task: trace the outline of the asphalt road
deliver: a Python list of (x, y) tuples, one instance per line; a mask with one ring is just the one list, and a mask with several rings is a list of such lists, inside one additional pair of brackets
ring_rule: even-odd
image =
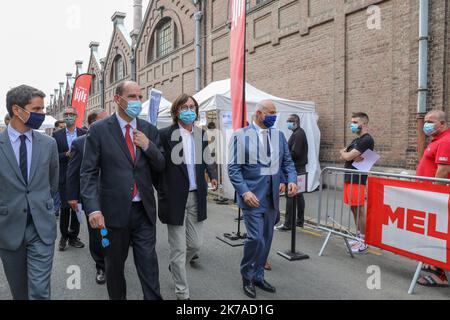
[[(298, 229), (297, 245), (298, 249), (310, 255), (311, 259), (298, 262), (290, 262), (277, 255), (277, 251), (290, 249), (290, 233), (276, 232), (270, 258), (274, 270), (267, 272), (266, 279), (277, 288), (277, 294), (271, 294), (257, 291), (259, 300), (274, 299), (278, 300), (355, 299), (361, 300), (374, 299), (400, 300), (405, 299), (450, 299), (450, 289), (438, 289), (418, 287), (415, 295), (409, 296), (407, 292), (417, 264), (403, 257), (373, 249), (367, 254), (352, 259), (346, 252), (343, 240), (333, 236), (322, 257), (318, 257), (318, 253), (325, 238), (324, 234), (311, 228), (303, 230)], [(236, 223), (234, 219), (237, 215), (237, 209), (232, 206), (221, 206), (211, 201), (209, 205), (209, 217), (205, 227), (204, 245), (198, 261), (188, 269), (192, 300), (248, 300), (242, 291), (239, 264), (242, 257), (242, 247), (233, 248), (216, 239), (218, 235), (236, 230)], [(106, 287), (95, 284), (95, 269), (87, 248), (81, 249), (70, 248), (65, 252), (56, 251), (52, 279), (52, 298), (58, 300), (104, 300), (108, 299)], [(166, 227), (159, 223), (157, 248), (159, 259), (161, 292), (165, 300), (175, 300), (172, 281), (168, 268), (168, 248)], [(133, 256), (131, 251), (126, 268), (128, 291), (128, 298), (133, 300), (142, 298), (142, 292), (133, 262)], [(70, 289), (67, 285), (71, 265), (79, 268), (81, 275), (81, 288)], [(380, 282), (381, 288), (369, 289), (367, 283), (372, 274), (367, 272), (373, 265), (380, 269)], [(0, 277), (0, 300), (11, 299), (8, 286), (1, 266)], [(317, 205), (316, 194), (307, 196), (307, 215), (315, 215)], [(81, 235), (82, 240), (87, 244), (87, 231), (84, 225)]]

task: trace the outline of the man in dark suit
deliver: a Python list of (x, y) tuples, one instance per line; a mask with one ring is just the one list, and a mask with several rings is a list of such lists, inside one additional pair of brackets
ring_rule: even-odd
[[(289, 149), (296, 169), (297, 175), (304, 174), (306, 171), (306, 166), (308, 163), (308, 143), (305, 131), (301, 128), (300, 121), (300, 116), (293, 114), (287, 119), (287, 125), (289, 130), (294, 131), (288, 142)], [(287, 210), (284, 224), (276, 227), (276, 230), (283, 231), (291, 230), (292, 226), (291, 227), (292, 215), (296, 214), (294, 211), (294, 198), (287, 198)], [(297, 215), (296, 226), (303, 228), (305, 220), (304, 221), (305, 203), (303, 193), (301, 193), (296, 196), (297, 200)]]
[[(86, 135), (85, 135), (78, 138), (73, 141), (70, 156), (67, 172), (67, 194), (68, 202), (72, 210), (77, 211), (78, 209), (78, 204), (81, 203), (80, 192), (80, 173), (82, 161), (84, 154), (84, 148), (86, 139)], [(92, 257), (96, 264), (96, 282), (99, 284), (105, 284), (106, 282), (104, 256), (103, 250), (101, 242), (102, 240), (99, 232), (91, 227), (88, 222), (89, 238), (89, 249)], [(94, 122), (102, 120), (108, 117), (108, 113), (103, 110), (95, 110), (90, 113), (88, 117), (88, 122), (89, 128)]]
[(198, 104), (193, 97), (183, 94), (174, 102), (171, 112), (174, 124), (160, 131), (161, 140), (166, 156), (166, 170), (161, 174), (158, 191), (159, 199), (159, 216), (161, 221), (168, 226), (168, 237), (170, 249), (170, 268), (175, 284), (175, 293), (178, 300), (189, 300), (190, 296), (186, 273), (186, 262), (191, 261), (201, 248), (203, 237), (203, 224), (207, 217), (207, 205), (208, 185), (204, 175), (206, 170), (214, 188), (218, 187), (217, 176), (214, 166), (214, 160), (210, 153), (207, 140), (203, 139), (205, 132), (193, 124), (198, 117)]
[(108, 233), (107, 237), (110, 242), (105, 251), (106, 280), (110, 300), (126, 300), (126, 285), (124, 269), (131, 242), (133, 242), (134, 260), (143, 291), (145, 300), (160, 300), (159, 272), (157, 255), (155, 250), (156, 238), (156, 201), (154, 195), (153, 178), (165, 169), (165, 160), (160, 142), (158, 130), (149, 123), (138, 118), (142, 110), (140, 86), (136, 82), (126, 81), (117, 86), (114, 98), (118, 112), (106, 119), (95, 123), (90, 129), (86, 139), (85, 150), (81, 171), (81, 197), (93, 229), (106, 229)]
[(66, 125), (66, 130), (62, 129), (54, 132), (53, 137), (57, 143), (59, 155), (60, 168), (59, 189), (59, 193), (61, 202), (60, 219), (60, 227), (61, 237), (59, 245), (59, 251), (66, 251), (68, 241), (69, 245), (76, 248), (81, 248), (85, 247), (78, 237), (80, 228), (80, 225), (76, 215), (76, 212), (71, 209), (68, 203), (66, 178), (67, 174), (67, 168), (70, 157), (70, 151), (73, 141), (78, 137), (85, 135), (86, 131), (75, 127), (75, 123), (77, 118), (77, 110), (68, 106), (64, 113), (64, 118)]

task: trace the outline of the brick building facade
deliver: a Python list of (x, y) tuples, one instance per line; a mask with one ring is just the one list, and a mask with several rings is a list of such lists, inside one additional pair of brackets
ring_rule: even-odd
[[(366, 111), (371, 118), (371, 131), (376, 141), (376, 149), (382, 155), (381, 165), (391, 167), (414, 168), (417, 162), (417, 115), (419, 0), (249, 0), (247, 19), (247, 80), (256, 87), (274, 95), (290, 99), (315, 101), (320, 118), (319, 125), (322, 132), (321, 162), (338, 162), (338, 153), (353, 137), (347, 126), (353, 111)], [(121, 23), (125, 16), (119, 13), (114, 23), (114, 31), (103, 69), (99, 65), (98, 58), (92, 57), (88, 67), (99, 80), (104, 78), (106, 110), (113, 112), (112, 92), (119, 81), (135, 78), (147, 99), (149, 89), (156, 88), (164, 92), (166, 98), (173, 101), (181, 92), (195, 94), (195, 12), (203, 11), (201, 62), (202, 85), (229, 77), (229, 0), (200, 1), (196, 6), (191, 0), (152, 0), (138, 29), (136, 22), (141, 20), (139, 10), (135, 15), (134, 40), (129, 36)], [(450, 0), (431, 0), (430, 4), (429, 85), (428, 108), (448, 110), (450, 93), (449, 74), (450, 65), (449, 34)], [(100, 91), (90, 98), (90, 109), (101, 106)], [(124, 64), (120, 79), (114, 76), (117, 72), (117, 57), (121, 57)], [(380, 26), (374, 28), (370, 25), (380, 14)], [(136, 77), (134, 78), (132, 61), (135, 57)]]

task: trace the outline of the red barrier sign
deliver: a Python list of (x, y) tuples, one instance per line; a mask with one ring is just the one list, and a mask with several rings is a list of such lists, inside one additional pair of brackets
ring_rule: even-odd
[(441, 268), (450, 270), (450, 236), (449, 223), (450, 201), (450, 187), (418, 182), (411, 182), (376, 178), (370, 177), (368, 181), (368, 205), (366, 235), (366, 243), (373, 246)]

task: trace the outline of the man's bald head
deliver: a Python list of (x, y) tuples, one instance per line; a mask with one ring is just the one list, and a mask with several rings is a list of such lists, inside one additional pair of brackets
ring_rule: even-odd
[(256, 111), (260, 111), (266, 113), (271, 113), (274, 111), (276, 114), (276, 107), (272, 100), (264, 100), (260, 102), (259, 102), (256, 107)]
[(440, 110), (433, 110), (429, 112), (428, 112), (426, 116), (427, 117), (431, 117), (437, 120), (442, 122), (446, 122), (446, 116), (445, 112), (444, 112)]
[(254, 115), (254, 121), (259, 127), (263, 128), (267, 127), (264, 125), (264, 121), (266, 118), (266, 116), (273, 116), (277, 114), (277, 110), (275, 104), (270, 100), (264, 100), (260, 102), (259, 102), (256, 107), (256, 111)]
[(447, 125), (445, 112), (444, 112), (440, 110), (435, 110), (428, 112), (427, 115), (426, 114), (424, 121), (426, 124), (433, 124), (435, 130), (432, 136), (436, 136), (447, 130), (448, 126)]

